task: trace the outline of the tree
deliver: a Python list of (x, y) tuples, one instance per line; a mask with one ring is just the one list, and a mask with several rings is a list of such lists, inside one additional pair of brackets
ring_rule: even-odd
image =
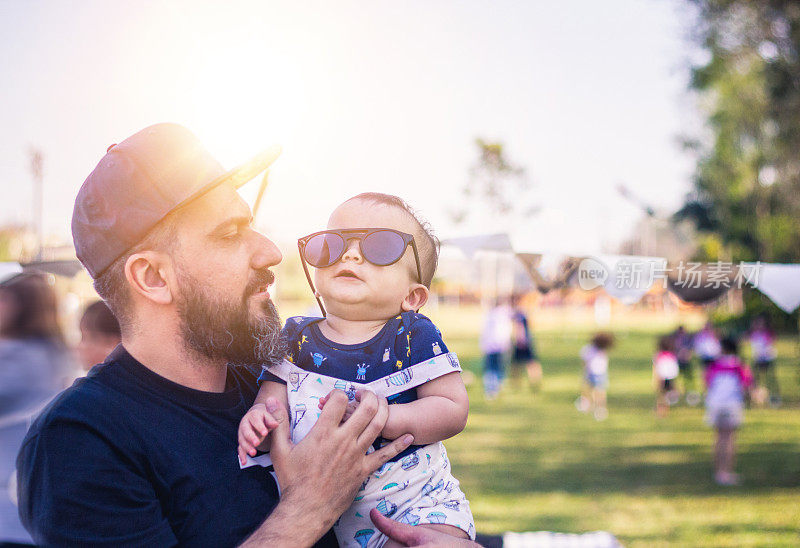
[(676, 219), (691, 219), (705, 236), (701, 246), (701, 260), (760, 260), (766, 262), (792, 262), (800, 260), (800, 99), (800, 4), (786, 0), (755, 2), (744, 0), (689, 0), (698, 7), (699, 19), (695, 38), (709, 55), (707, 63), (692, 68), (691, 89), (697, 93), (706, 110), (709, 137), (687, 143), (697, 156), (693, 191), (676, 215)]
[(451, 218), (456, 225), (468, 224), (482, 227), (484, 231), (508, 232), (526, 218), (536, 213), (539, 208), (533, 205), (530, 194), (532, 186), (524, 168), (513, 163), (508, 159), (502, 143), (489, 142), (477, 137), (475, 141), (479, 155), (477, 162), (469, 170), (469, 177), (462, 191), (460, 203), (450, 210)]
[[(702, 235), (697, 260), (800, 262), (800, 100), (800, 3), (789, 0), (687, 0), (697, 7), (699, 16), (695, 34), (696, 42), (708, 53), (707, 62), (692, 68), (691, 89), (696, 92), (706, 113), (707, 136), (687, 143), (697, 157), (693, 190), (674, 218), (692, 220)], [(746, 315), (767, 311), (786, 328), (791, 320), (755, 291), (744, 291)]]

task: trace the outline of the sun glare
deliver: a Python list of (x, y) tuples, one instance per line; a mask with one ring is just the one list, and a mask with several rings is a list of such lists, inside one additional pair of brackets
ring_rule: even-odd
[(302, 92), (295, 92), (303, 87), (298, 85), (298, 76), (287, 59), (259, 59), (259, 54), (265, 50), (264, 44), (248, 42), (229, 48), (215, 51), (204, 59), (202, 66), (196, 73), (195, 81), (191, 87), (191, 100), (195, 118), (195, 130), (208, 147), (212, 149), (226, 165), (240, 161), (243, 153), (254, 154), (268, 145), (291, 138), (302, 115), (302, 106), (306, 100)]
[[(258, 226), (260, 219), (270, 218), (276, 226), (269, 226), (273, 230), (283, 228), (294, 238), (298, 229), (285, 226), (297, 222), (298, 218), (285, 219), (283, 214), (263, 213), (272, 208), (270, 202), (276, 194), (285, 205), (287, 189), (275, 188), (275, 180), (290, 172), (290, 179), (295, 182), (303, 176), (302, 162), (292, 160), (299, 149), (308, 147), (307, 136), (311, 123), (308, 105), (314, 100), (307, 91), (315, 83), (305, 81), (305, 75), (315, 73), (308, 70), (308, 62), (293, 58), (292, 54), (265, 37), (257, 35), (247, 37), (222, 35), (206, 41), (207, 46), (194, 61), (188, 99), (191, 118), (189, 125), (226, 168), (231, 168), (270, 146), (277, 144), (283, 148), (283, 153), (271, 170), (270, 187), (265, 194), (261, 214), (255, 219)], [(241, 188), (240, 193), (251, 206), (255, 203), (261, 181), (260, 177)], [(306, 71), (301, 73), (300, 66), (306, 66)]]

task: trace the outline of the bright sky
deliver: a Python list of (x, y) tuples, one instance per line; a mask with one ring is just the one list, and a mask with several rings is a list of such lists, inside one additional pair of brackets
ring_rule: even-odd
[(656, 208), (675, 209), (690, 186), (691, 159), (678, 148), (678, 137), (698, 122), (685, 90), (689, 14), (682, 0), (578, 0), (566, 2), (284, 1), (1, 1), (0, 5), (0, 87), (2, 94), (0, 149), (0, 224), (31, 222), (32, 190), (28, 151), (33, 144), (45, 152), (45, 232), (68, 239), (72, 205), (77, 189), (110, 145), (155, 122), (172, 121), (188, 126), (226, 166), (232, 167), (274, 142), (285, 148), (277, 164), (257, 223), (276, 240), (286, 242), (323, 227), (331, 210), (345, 198), (368, 189), (399, 194), (422, 211), (442, 236), (483, 232), (480, 225), (454, 231), (445, 212), (467, 179), (468, 170), (477, 157), (475, 137), (504, 142), (512, 161), (527, 168), (543, 209), (532, 222), (517, 229), (527, 251), (598, 252), (628, 236), (641, 213), (614, 190), (621, 181)]

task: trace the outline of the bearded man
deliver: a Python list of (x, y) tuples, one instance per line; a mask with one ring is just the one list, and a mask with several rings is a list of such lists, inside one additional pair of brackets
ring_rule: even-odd
[[(77, 255), (94, 280), (95, 288), (121, 322), (122, 342), (101, 365), (60, 395), (31, 426), (17, 459), (20, 517), (37, 544), (52, 546), (229, 546), (241, 543), (276, 546), (336, 545), (328, 530), (349, 505), (364, 478), (412, 443), (408, 435), (373, 453), (365, 454), (386, 423), (387, 404), (366, 391), (353, 417), (341, 424), (348, 397), (334, 391), (313, 431), (297, 446), (290, 442), (287, 412), (271, 400), (267, 405), (272, 415), (266, 426), (275, 430), (271, 453), (274, 475), (260, 465), (240, 469), (236, 451), (238, 422), (253, 402), (260, 367), (283, 357), (279, 321), (268, 291), (275, 277), (269, 269), (279, 263), (282, 255), (271, 241), (251, 228), (252, 214), (235, 189), (265, 170), (278, 154), (269, 150), (241, 167), (227, 173), (188, 130), (173, 124), (161, 124), (144, 129), (109, 150), (81, 187), (75, 203), (72, 226)], [(379, 526), (407, 543), (432, 541), (412, 539), (410, 529), (378, 517)]]

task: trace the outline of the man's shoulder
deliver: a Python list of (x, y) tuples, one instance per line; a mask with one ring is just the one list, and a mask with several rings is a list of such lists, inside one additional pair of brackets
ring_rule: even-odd
[(40, 414), (31, 429), (38, 425), (40, 429), (54, 423), (64, 420), (75, 421), (82, 421), (96, 417), (107, 411), (118, 408), (119, 402), (118, 390), (111, 383), (107, 382), (109, 373), (113, 373), (114, 364), (104, 364), (93, 369), (91, 376), (79, 378), (68, 388), (64, 390), (50, 402)]

